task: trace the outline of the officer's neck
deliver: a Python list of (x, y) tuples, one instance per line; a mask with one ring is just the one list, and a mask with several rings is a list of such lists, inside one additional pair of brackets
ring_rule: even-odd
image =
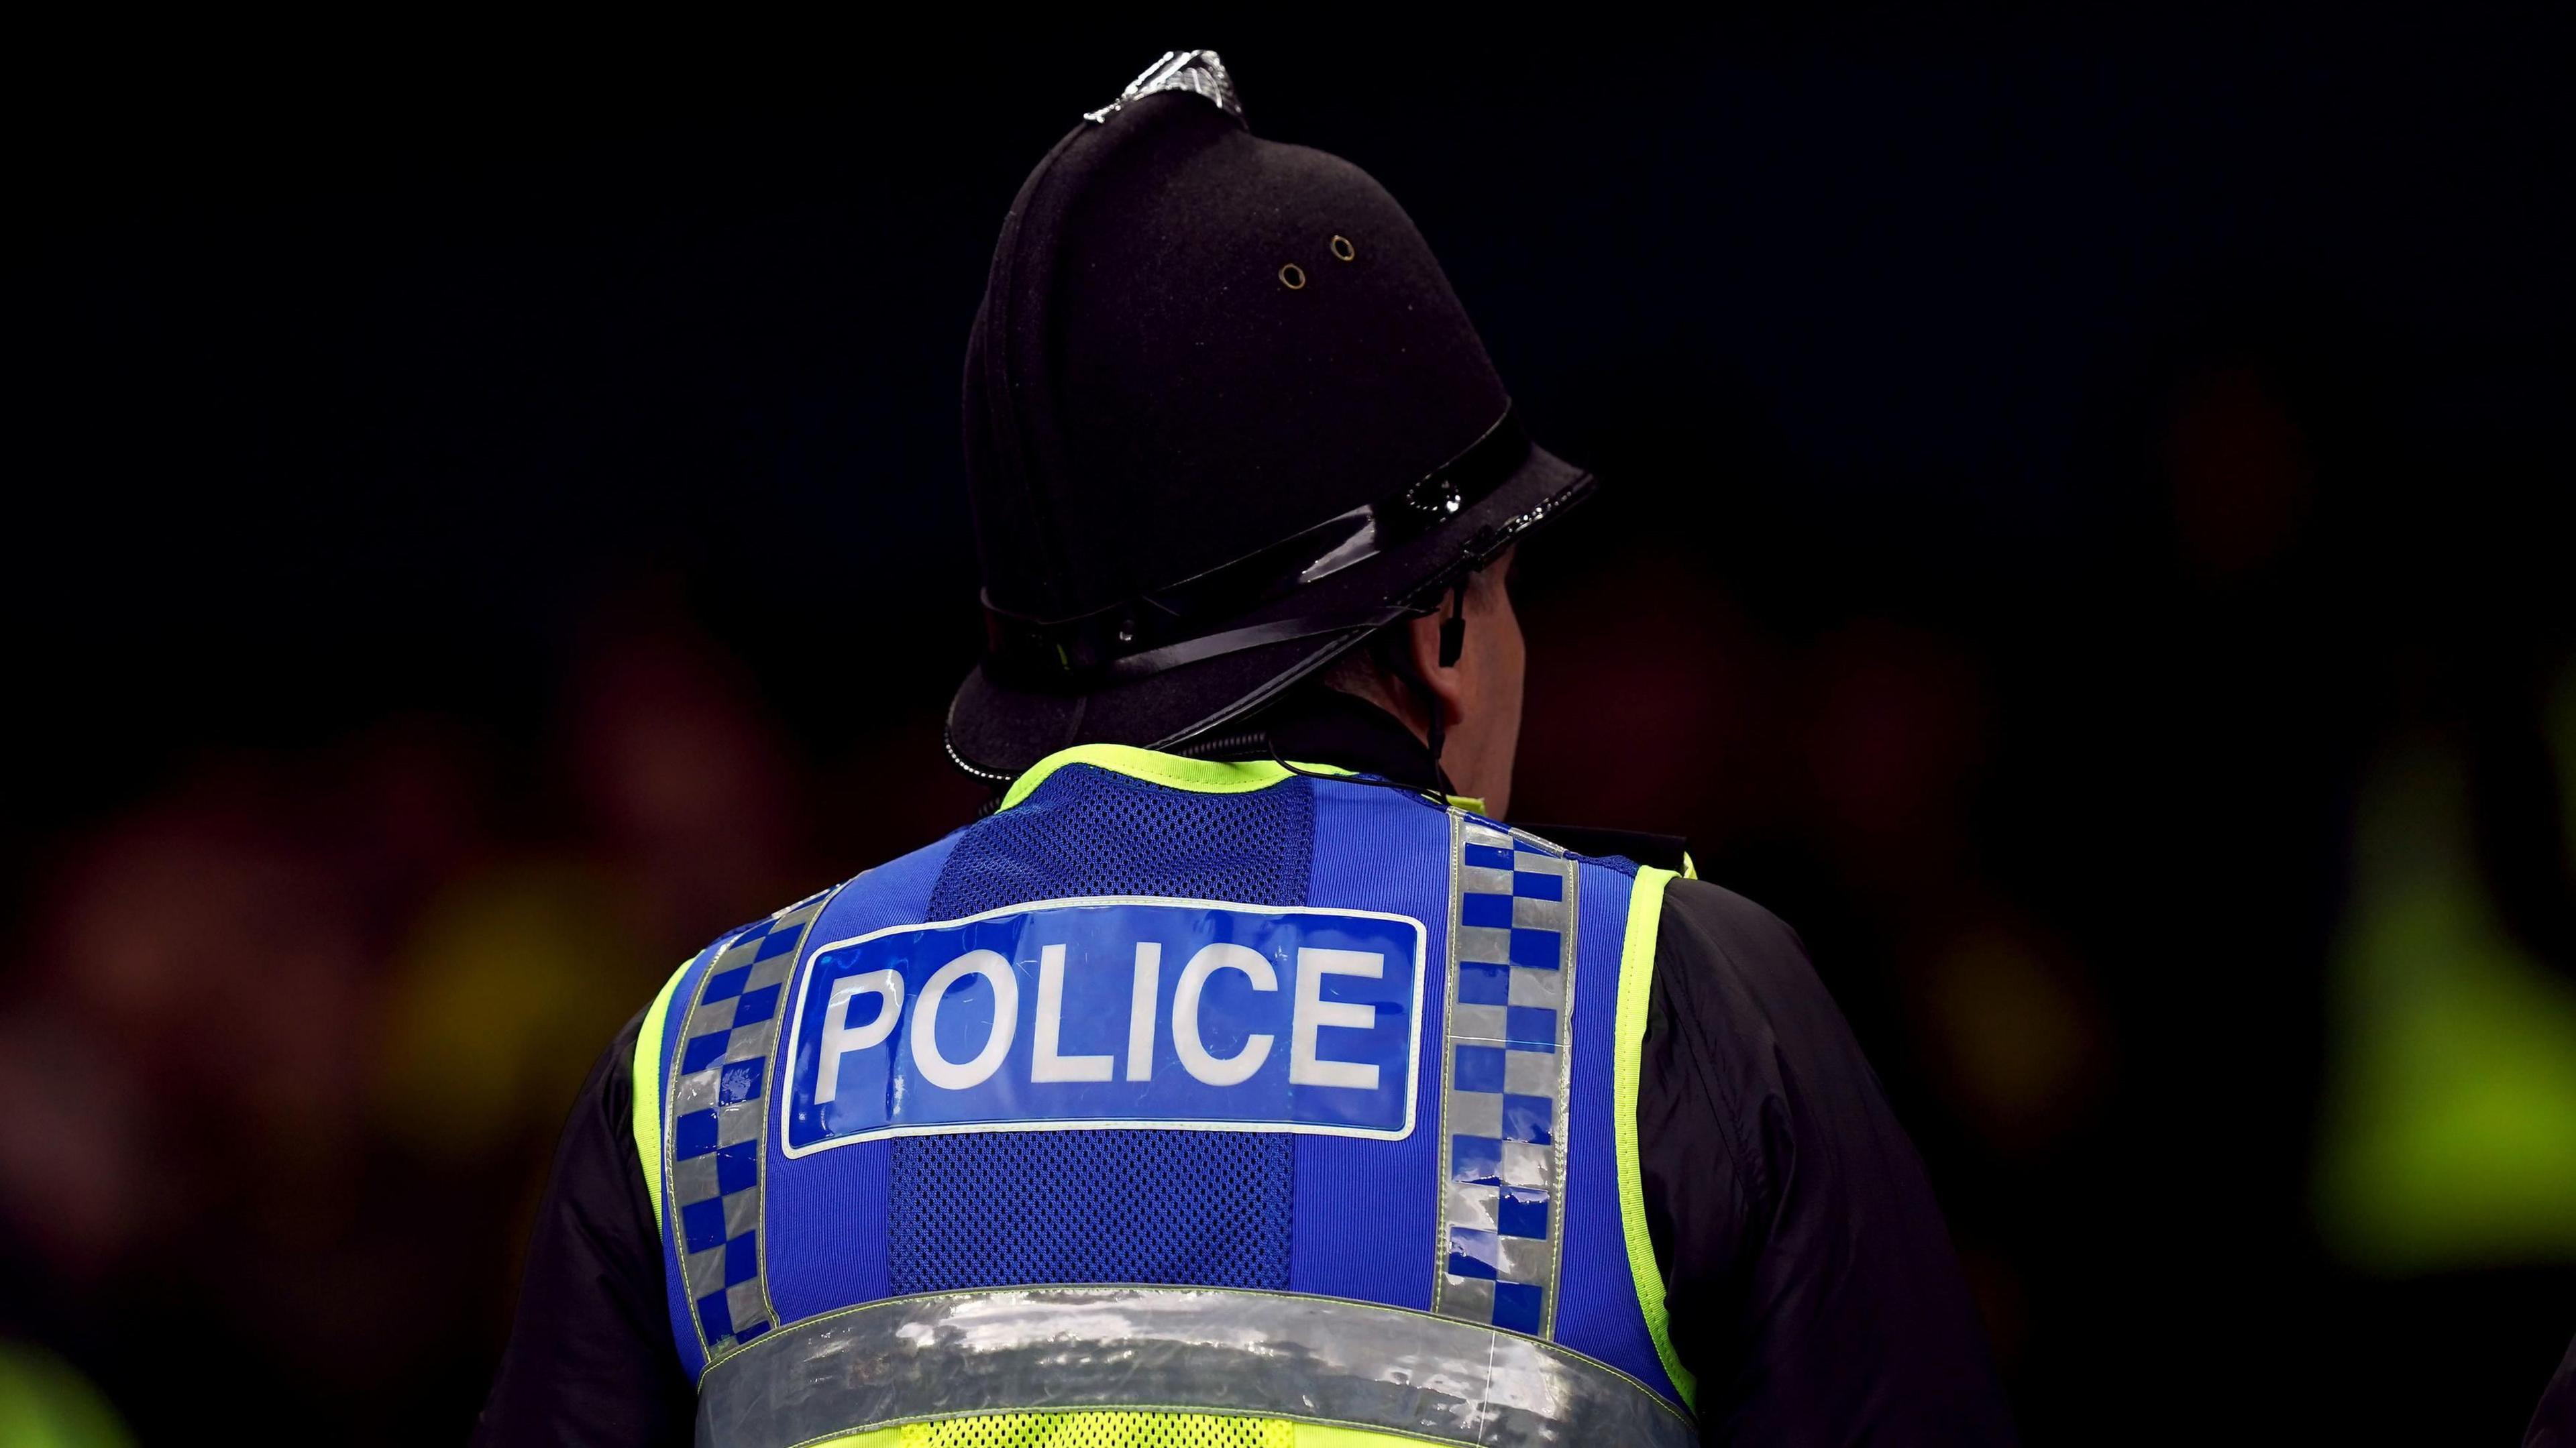
[(1279, 758), (1304, 763), (1336, 766), (1443, 793), (1453, 792), (1450, 782), (1433, 761), (1423, 741), (1381, 707), (1349, 693), (1312, 683), (1295, 689), (1252, 721), (1260, 737), (1221, 752), (1225, 758)]

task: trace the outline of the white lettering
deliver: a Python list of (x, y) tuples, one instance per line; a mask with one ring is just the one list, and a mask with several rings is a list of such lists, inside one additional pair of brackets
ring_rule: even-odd
[[(1018, 999), (1017, 979), (1009, 961), (993, 950), (981, 949), (963, 954), (940, 968), (924, 985), (913, 1022), (910, 1048), (922, 1076), (935, 1086), (952, 1091), (968, 1090), (983, 1083), (998, 1069), (1014, 1040)], [(986, 1044), (973, 1059), (960, 1065), (941, 1056), (936, 1035), (937, 1014), (948, 990), (967, 974), (981, 974), (994, 991), (993, 1021)]]
[(1139, 942), (1136, 947), (1131, 994), (1131, 1011), (1125, 1079), (1131, 1082), (1151, 1081), (1156, 1002), (1158, 990), (1161, 946), (1158, 942)]
[[(904, 984), (898, 971), (887, 969), (835, 981), (828, 996), (821, 1042), (820, 1068), (815, 1097), (817, 1104), (835, 1101), (843, 1056), (877, 1047), (894, 1031), (903, 1000)], [(848, 1023), (850, 1004), (859, 995), (871, 993), (881, 997), (878, 1012), (866, 1025), (853, 1029)]]
[(1041, 948), (1031, 1080), (1036, 1083), (1109, 1081), (1112, 1077), (1114, 1060), (1109, 1054), (1066, 1056), (1059, 1055), (1066, 946), (1054, 943)]
[(1367, 1029), (1375, 1027), (1376, 1005), (1367, 1003), (1325, 1002), (1320, 993), (1324, 977), (1329, 973), (1381, 980), (1384, 972), (1384, 956), (1378, 953), (1309, 947), (1298, 950), (1290, 1075), (1291, 1085), (1310, 1085), (1374, 1091), (1379, 1083), (1379, 1067), (1373, 1064), (1317, 1059), (1318, 1028)]
[(1176, 986), (1173, 1027), (1176, 1051), (1182, 1064), (1195, 1079), (1213, 1086), (1235, 1086), (1253, 1075), (1266, 1060), (1275, 1038), (1265, 1033), (1249, 1034), (1241, 1050), (1232, 1058), (1218, 1059), (1209, 1054), (1201, 1039), (1199, 1017), (1200, 994), (1209, 976), (1221, 969), (1234, 969), (1249, 977), (1255, 990), (1276, 991), (1275, 971), (1266, 956), (1243, 945), (1220, 942), (1203, 947), (1187, 962)]

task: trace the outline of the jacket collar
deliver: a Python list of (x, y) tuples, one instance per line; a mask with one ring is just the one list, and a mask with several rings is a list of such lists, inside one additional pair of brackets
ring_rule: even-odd
[[(1085, 764), (1172, 787), (1206, 793), (1235, 793), (1268, 787), (1297, 773), (1370, 774), (1410, 788), (1447, 794), (1447, 781), (1422, 743), (1387, 713), (1353, 696), (1316, 687), (1264, 713), (1257, 727), (1228, 735), (1200, 754), (1182, 755), (1111, 744), (1079, 745), (1042, 759), (1012, 782), (993, 808), (1006, 811), (1028, 798), (1047, 778), (1066, 765)], [(1453, 803), (1481, 809), (1481, 801), (1451, 798)]]
[(1357, 696), (1317, 684), (1296, 691), (1258, 716), (1245, 736), (1222, 742), (1235, 747), (1212, 751), (1211, 757), (1230, 759), (1281, 759), (1325, 764), (1445, 795), (1453, 792), (1449, 779), (1432, 758), (1424, 742), (1387, 712)]
[[(1277, 784), (1292, 774), (1280, 761), (1294, 761), (1299, 770), (1370, 774), (1409, 787), (1449, 795), (1449, 781), (1432, 760), (1425, 745), (1391, 715), (1358, 697), (1312, 685), (1263, 713), (1253, 728), (1223, 739), (1203, 759), (1115, 745), (1082, 745), (1043, 759), (1014, 782), (997, 806), (1005, 810), (1023, 801), (1053, 772), (1067, 764), (1088, 764), (1172, 787), (1208, 793), (1240, 793)], [(1682, 837), (1539, 823), (1524, 828), (1584, 856), (1619, 856), (1697, 878)], [(1457, 803), (1481, 812), (1481, 801), (1453, 799)]]

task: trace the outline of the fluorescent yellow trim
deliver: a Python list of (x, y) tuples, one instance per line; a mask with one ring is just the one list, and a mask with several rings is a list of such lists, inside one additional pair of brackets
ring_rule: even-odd
[(1481, 797), (1450, 795), (1445, 797), (1451, 806), (1482, 816), (1487, 816), (1487, 802)]
[(675, 970), (657, 995), (640, 1024), (631, 1066), (633, 1135), (657, 1224), (662, 1218), (662, 1111), (660, 1069), (671, 1003), (680, 980), (694, 961), (694, 956)]
[(1682, 855), (1682, 863), (1681, 878), (1696, 880), (1700, 878), (1694, 862), (1688, 852), (1684, 851)]
[[(1276, 761), (1205, 761), (1122, 745), (1092, 744), (1066, 749), (1043, 759), (1019, 777), (1005, 795), (1000, 808), (1006, 810), (1020, 804), (1055, 772), (1069, 765), (1089, 765), (1161, 785), (1200, 793), (1225, 794), (1255, 792), (1294, 776)], [(1296, 768), (1303, 772), (1348, 776), (1352, 771), (1331, 766), (1299, 763)]]
[(1623, 943), (1614, 1034), (1614, 1120), (1619, 1201), (1628, 1258), (1639, 1306), (1659, 1359), (1687, 1406), (1695, 1407), (1695, 1380), (1680, 1362), (1671, 1343), (1664, 1286), (1647, 1227), (1637, 1122), (1642, 1060), (1663, 896), (1675, 872), (1648, 867), (1639, 869), (1630, 899)]

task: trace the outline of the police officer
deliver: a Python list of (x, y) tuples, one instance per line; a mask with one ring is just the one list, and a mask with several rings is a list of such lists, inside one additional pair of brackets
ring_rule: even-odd
[(679, 970), (604, 1057), (571, 1124), (530, 1251), (515, 1334), (480, 1427), (481, 1442), (1080, 1445), (2006, 1442), (2011, 1432), (1952, 1250), (1917, 1159), (1794, 934), (1754, 904), (1694, 878), (1676, 848), (1506, 827), (1523, 673), (1507, 578), (1514, 543), (1585, 497), (1595, 480), (1530, 443), (1470, 323), (1404, 211), (1341, 159), (1253, 136), (1213, 53), (1168, 55), (1042, 160), (1006, 218), (968, 350), (964, 429), (990, 642), (948, 719), (953, 762), (996, 789), (997, 809), (949, 837), (722, 936)]

